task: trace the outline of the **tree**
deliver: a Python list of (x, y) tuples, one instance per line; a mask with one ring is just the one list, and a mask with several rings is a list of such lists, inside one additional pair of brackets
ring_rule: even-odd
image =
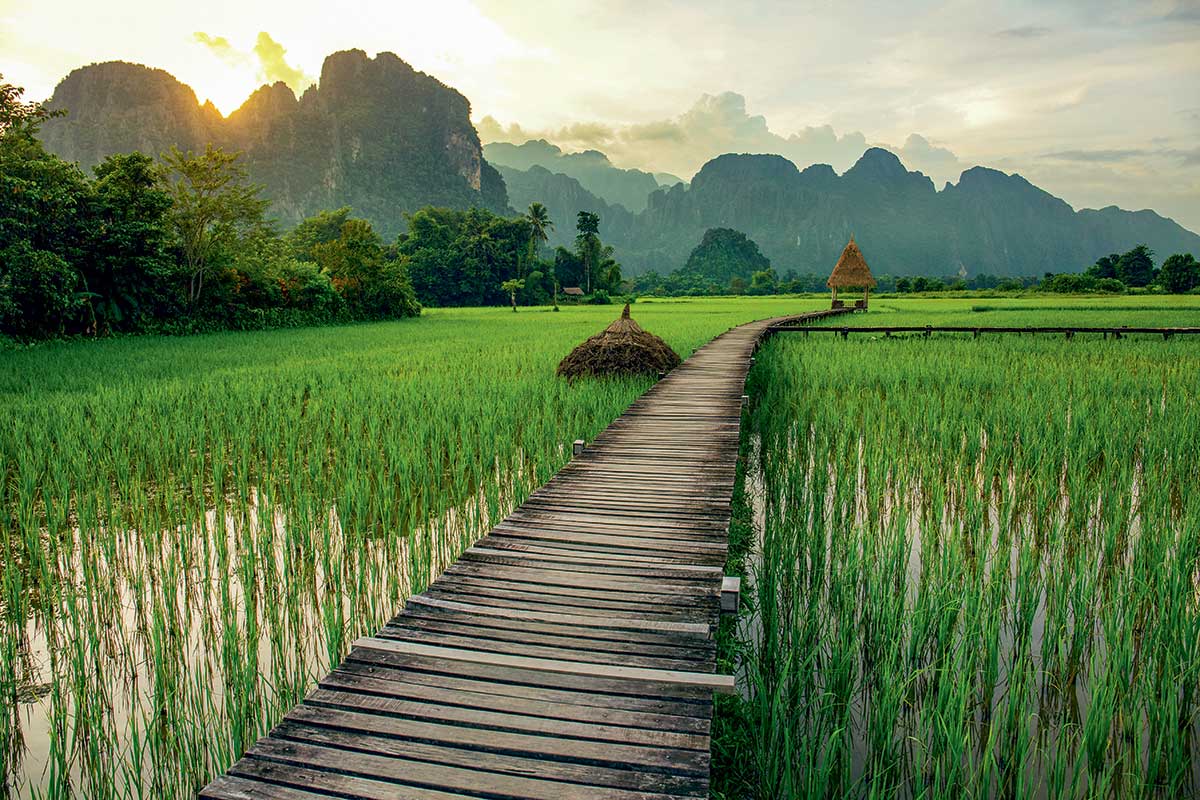
[(909, 293), (912, 289), (912, 283), (908, 277), (901, 277), (896, 280), (896, 291), (899, 293)]
[(4, 82), (0, 73), (0, 137), (11, 135), (23, 135), (33, 138), (43, 122), (50, 118), (65, 115), (63, 110), (49, 110), (41, 103), (23, 101), (24, 89)]
[(1154, 279), (1154, 271), (1153, 252), (1145, 244), (1140, 244), (1121, 256), (1116, 268), (1117, 276), (1125, 285), (1133, 287), (1145, 287)]
[(1168, 292), (1177, 294), (1187, 292), (1200, 285), (1200, 264), (1191, 253), (1173, 255), (1164, 260), (1158, 277), (1161, 285)]
[(35, 249), (27, 243), (18, 243), (0, 251), (0, 332), (24, 337), (44, 337), (63, 333), (66, 324), (74, 315), (84, 300), (80, 292), (81, 282), (79, 273), (61, 257), (49, 251)]
[(78, 266), (87, 256), (88, 215), (91, 205), (91, 188), (83, 171), (47, 152), (35, 135), (41, 122), (53, 115), (38, 104), (22, 102), (23, 89), (0, 82), (0, 330), (20, 336), (38, 337), (60, 334), (79, 327), (85, 296)]
[(228, 153), (209, 144), (203, 154), (184, 153), (173, 147), (163, 158), (163, 185), (172, 200), (171, 224), (189, 277), (188, 299), (194, 306), (200, 299), (205, 279), (215, 267), (222, 256), (229, 256), (248, 239), (266, 234), (270, 230), (264, 217), (270, 201), (260, 198), (261, 187), (248, 183), (246, 169), (239, 163), (240, 153)]
[(389, 258), (381, 239), (368, 221), (361, 219), (348, 219), (342, 224), (338, 237), (315, 245), (312, 249), (315, 260), (330, 277), (334, 287), (345, 300), (352, 314), (360, 318), (395, 318), (418, 315), (420, 310), (405, 264), (397, 258)]
[(613, 246), (603, 245), (600, 251), (598, 263), (598, 275), (605, 288), (611, 292), (621, 292), (622, 279), (621, 264), (615, 260), (615, 252)]
[(504, 281), (501, 285), (501, 289), (509, 294), (511, 302), (512, 312), (517, 313), (517, 302), (516, 298), (517, 292), (524, 289), (525, 283), (524, 279), (511, 279)]
[(755, 271), (752, 275), (749, 290), (751, 294), (758, 295), (768, 295), (773, 294), (777, 291), (778, 280), (775, 272), (771, 269)]
[(342, 228), (350, 217), (351, 209), (348, 205), (334, 210), (325, 210), (300, 222), (284, 239), (295, 258), (306, 261), (316, 261), (314, 252), (317, 245), (334, 241), (342, 235)]
[(151, 157), (136, 153), (111, 155), (96, 167), (87, 237), (88, 257), (80, 264), (86, 290), (90, 297), (91, 323), (98, 332), (145, 329), (157, 318), (173, 314), (177, 309), (180, 290), (175, 262), (168, 251), (170, 233), (168, 217), (171, 209), (171, 197), (160, 187), (157, 167)]
[(586, 284), (586, 293), (591, 294), (592, 278), (599, 264), (601, 253), (601, 243), (598, 231), (599, 223), (599, 218), (597, 214), (585, 211), (579, 211), (577, 218), (577, 225), (576, 248), (583, 266), (584, 279)]
[(548, 239), (548, 234), (554, 227), (554, 223), (550, 218), (548, 209), (541, 202), (534, 202), (529, 205), (525, 218), (530, 225), (530, 263), (535, 262), (540, 245), (545, 243)]
[[(526, 219), (530, 226), (530, 264), (536, 262), (539, 246), (548, 240), (548, 232), (554, 228), (554, 223), (550, 218), (548, 209), (541, 202), (532, 202), (529, 207), (526, 215)], [(557, 276), (552, 273), (553, 293), (553, 310), (558, 312), (557, 293), (558, 289)]]
[(503, 281), (520, 275), (530, 239), (529, 222), (523, 217), (508, 219), (478, 208), (461, 211), (433, 208), (425, 208), (409, 217), (409, 231), (398, 243), (398, 251), (405, 258), (418, 296), (422, 302), (439, 306), (488, 305), (508, 304), (509, 296), (499, 288)]
[(1114, 253), (1107, 256), (1103, 256), (1099, 259), (1090, 267), (1086, 271), (1087, 274), (1098, 279), (1111, 278), (1118, 278), (1118, 269), (1121, 258), (1120, 254)]

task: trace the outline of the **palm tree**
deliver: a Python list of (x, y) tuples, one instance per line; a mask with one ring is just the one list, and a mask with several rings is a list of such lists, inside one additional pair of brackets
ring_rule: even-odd
[(531, 263), (536, 257), (539, 244), (548, 241), (548, 232), (554, 228), (554, 224), (549, 215), (548, 209), (541, 202), (532, 202), (526, 214), (526, 219), (530, 226), (530, 257)]
[[(526, 220), (529, 224), (529, 264), (533, 265), (538, 258), (538, 246), (550, 239), (550, 231), (554, 229), (554, 223), (550, 217), (550, 212), (544, 204), (534, 202), (529, 204), (529, 209), (526, 213)], [(558, 276), (554, 274), (554, 269), (552, 265), (550, 278), (554, 286), (554, 311), (558, 311)]]
[[(545, 243), (548, 239), (548, 232), (554, 228), (554, 224), (549, 215), (548, 209), (541, 203), (535, 201), (530, 204), (525, 218), (530, 223), (530, 259), (531, 265), (536, 259), (539, 244)], [(557, 279), (552, 270), (554, 311), (558, 311), (557, 298)]]

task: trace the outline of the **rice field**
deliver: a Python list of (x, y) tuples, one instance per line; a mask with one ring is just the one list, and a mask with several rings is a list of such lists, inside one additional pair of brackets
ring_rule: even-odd
[[(275, 722), (345, 653), (351, 640), (378, 628), (462, 550), (567, 461), (574, 438), (590, 439), (650, 384), (645, 380), (566, 383), (553, 377), (555, 365), (572, 347), (620, 314), (617, 306), (522, 311), (466, 309), (429, 312), (419, 320), (332, 328), (53, 344), (0, 352), (0, 548), (0, 697), (0, 784), (19, 797), (173, 798), (189, 796)], [(685, 354), (733, 324), (814, 306), (811, 300), (638, 303), (634, 316)]]
[[(15, 797), (171, 798), (191, 795), (293, 706), (358, 636), (374, 631), (460, 552), (567, 461), (573, 439), (590, 439), (650, 384), (647, 380), (564, 383), (552, 374), (563, 355), (620, 313), (611, 306), (548, 310), (455, 309), (394, 323), (175, 338), (145, 337), (0, 350), (0, 698), (0, 784)], [(719, 722), (740, 759), (716, 780), (736, 797), (901, 796), (1018, 795), (1051, 779), (1071, 784), (1056, 796), (1126, 792), (1168, 796), (1196, 788), (1197, 564), (1195, 346), (1187, 342), (1020, 340), (885, 342), (780, 335), (760, 354), (750, 390), (760, 537), (751, 559), (759, 602), (740, 630), (748, 700)], [(1007, 324), (1014, 318), (1108, 317), (1134, 324), (1200, 325), (1195, 298), (879, 300), (864, 321)], [(684, 354), (742, 321), (826, 307), (827, 297), (639, 301), (633, 317)]]
[[(989, 336), (837, 337), (782, 334), (761, 350), (751, 377), (743, 524), (749, 529), (747, 561), (753, 599), (729, 651), (740, 668), (743, 698), (722, 708), (719, 788), (723, 796), (765, 798), (1200, 797), (1200, 419), (1198, 342), (1144, 338)], [(1194, 300), (1131, 305), (1131, 297), (1108, 303), (987, 301), (993, 308), (971, 310), (982, 301), (881, 301), (871, 314), (829, 324), (1199, 324)]]

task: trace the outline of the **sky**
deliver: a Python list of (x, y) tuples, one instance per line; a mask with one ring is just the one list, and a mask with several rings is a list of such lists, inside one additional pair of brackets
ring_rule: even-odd
[(914, 0), (883, 2), (856, 0), (545, 0), (287, 1), (176, 3), (159, 0), (0, 0), (0, 75), (27, 90), (27, 99), (44, 99), (72, 68), (117, 58), (166, 69), (229, 114), (262, 82), (283, 80), (299, 92), (318, 78), (324, 56), (339, 49), (388, 50), (466, 94), (484, 141), (546, 138), (567, 150), (600, 149), (618, 165), (690, 177), (705, 161), (724, 152), (776, 152), (803, 166), (821, 161), (846, 170), (868, 145), (886, 146), (940, 186), (976, 164), (1018, 173), (1078, 208), (1115, 204), (1128, 209), (1152, 208), (1200, 232), (1200, 0)]

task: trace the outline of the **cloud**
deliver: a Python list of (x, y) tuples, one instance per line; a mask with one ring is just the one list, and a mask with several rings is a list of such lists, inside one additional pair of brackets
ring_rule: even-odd
[(1052, 32), (1050, 28), (1042, 26), (1027, 25), (999, 30), (994, 35), (999, 38), (1016, 39), (1033, 39), (1045, 36)]
[(802, 168), (813, 163), (828, 163), (840, 170), (848, 168), (867, 148), (867, 140), (861, 132), (838, 135), (831, 126), (805, 127), (786, 136), (771, 131), (765, 117), (748, 113), (744, 96), (734, 92), (701, 95), (685, 112), (676, 117), (626, 125), (613, 125), (597, 122), (576, 123), (549, 130), (533, 131), (516, 124), (504, 126), (491, 117), (484, 117), (477, 127), (484, 142), (505, 141), (520, 144), (531, 139), (545, 139), (568, 151), (595, 149), (605, 153), (619, 166), (691, 176), (708, 160), (727, 152), (776, 153), (791, 159)]
[(687, 111), (674, 118), (617, 127), (600, 123), (578, 123), (551, 130), (533, 131), (516, 124), (502, 125), (492, 117), (484, 117), (477, 125), (482, 141), (523, 143), (532, 140), (545, 140), (567, 151), (594, 149), (606, 153), (615, 164), (655, 172), (673, 172), (690, 178), (706, 161), (724, 153), (767, 153), (783, 155), (802, 169), (816, 163), (829, 164), (839, 171), (845, 171), (873, 144), (895, 152), (909, 169), (920, 170), (939, 183), (956, 179), (967, 166), (953, 151), (913, 132), (900, 147), (885, 143), (871, 143), (858, 131), (840, 134), (831, 125), (805, 126), (785, 136), (772, 131), (765, 116), (749, 114), (744, 96), (733, 92), (702, 95)]
[(259, 32), (254, 46), (250, 52), (237, 49), (224, 36), (214, 36), (202, 31), (193, 34), (193, 39), (204, 46), (214, 55), (226, 64), (239, 69), (254, 69), (257, 80), (266, 83), (285, 82), (297, 95), (315, 81), (299, 67), (290, 66), (285, 59), (286, 49), (266, 32)]
[(237, 49), (224, 37), (219, 36), (215, 37), (201, 31), (193, 34), (194, 40), (203, 45), (212, 53), (225, 63), (237, 67), (248, 66), (253, 63), (253, 59), (246, 53)]
[(1142, 149), (1109, 149), (1107, 150), (1069, 150), (1045, 153), (1042, 157), (1056, 160), (1089, 163), (1106, 163), (1123, 162), (1138, 158), (1143, 158), (1148, 155), (1149, 151)]
[(903, 147), (893, 149), (908, 168), (921, 171), (939, 183), (957, 178), (966, 166), (953, 151), (947, 148), (935, 145), (923, 136), (913, 133), (908, 136)]
[(275, 41), (265, 32), (259, 32), (253, 51), (259, 62), (259, 78), (270, 84), (281, 80), (298, 94), (313, 83), (313, 79), (304, 73), (302, 69), (290, 65), (285, 61), (286, 50), (282, 45)]

